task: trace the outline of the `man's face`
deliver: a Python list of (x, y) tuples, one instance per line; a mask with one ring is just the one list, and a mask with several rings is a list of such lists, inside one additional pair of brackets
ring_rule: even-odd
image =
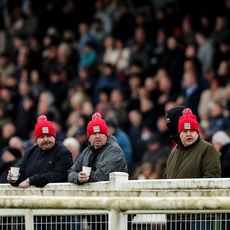
[(184, 130), (180, 132), (180, 138), (182, 142), (182, 143), (185, 147), (190, 145), (194, 143), (197, 140), (198, 136), (198, 132), (194, 130)]
[(104, 144), (105, 146), (105, 144), (107, 140), (107, 136), (103, 133), (92, 133), (89, 137), (89, 141), (92, 147), (95, 149), (101, 148)]
[(42, 150), (48, 150), (52, 148), (54, 146), (55, 142), (55, 137), (53, 135), (47, 134), (43, 134), (45, 135), (42, 135), (37, 138), (37, 142), (39, 146)]

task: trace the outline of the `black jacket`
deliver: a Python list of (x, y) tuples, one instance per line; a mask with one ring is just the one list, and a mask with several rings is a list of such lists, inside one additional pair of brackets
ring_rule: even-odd
[(228, 144), (223, 145), (221, 149), (220, 148), (221, 155), (222, 153), (220, 160), (221, 158), (221, 176), (227, 178), (225, 177), (230, 177), (230, 143), (226, 143)]
[(44, 151), (37, 145), (30, 149), (26, 151), (24, 156), (20, 165), (20, 176), (17, 182), (12, 184), (13, 186), (17, 186), (23, 181), (28, 178), (30, 179), (30, 185), (33, 185), (37, 187), (44, 187), (47, 183), (63, 182), (67, 182), (68, 171), (73, 164), (72, 155), (70, 151), (60, 142), (56, 140), (55, 145), (49, 150)]

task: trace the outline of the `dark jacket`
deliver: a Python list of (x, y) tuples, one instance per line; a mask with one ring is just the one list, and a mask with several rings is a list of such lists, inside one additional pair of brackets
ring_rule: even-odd
[(17, 186), (23, 181), (28, 178), (30, 179), (30, 185), (33, 185), (37, 187), (44, 187), (47, 183), (63, 182), (67, 182), (67, 177), (69, 168), (73, 165), (72, 155), (68, 148), (66, 147), (60, 142), (56, 140), (55, 145), (49, 150), (44, 151), (37, 145), (26, 151), (21, 163), (20, 168), (20, 177), (16, 183), (10, 183), (14, 186)]
[(198, 140), (190, 146), (182, 147), (182, 144), (180, 143), (172, 150), (167, 161), (165, 176), (166, 179), (195, 178), (221, 178), (221, 173), (220, 158), (219, 154), (214, 147), (214, 146), (198, 137)]
[(101, 148), (97, 150), (96, 150), (90, 145), (82, 152), (75, 163), (71, 168), (68, 173), (68, 181), (72, 183), (79, 184), (78, 177), (78, 173), (82, 171), (82, 166), (91, 166), (90, 163), (91, 156), (97, 154), (94, 164), (95, 165), (89, 178), (89, 182), (108, 181), (109, 179), (109, 174), (112, 172), (128, 172), (127, 167), (127, 166), (124, 154), (121, 148), (118, 144), (116, 139), (114, 136), (110, 135), (105, 145)]
[(230, 143), (226, 143), (228, 144), (223, 145), (220, 150), (221, 154), (222, 154), (221, 157), (221, 176), (224, 177), (230, 177)]
[(17, 159), (11, 162), (7, 163), (6, 163), (2, 161), (0, 163), (0, 183), (9, 183), (7, 179), (8, 172), (10, 169), (10, 167), (19, 167), (20, 161), (21, 163), (21, 158), (17, 158)]

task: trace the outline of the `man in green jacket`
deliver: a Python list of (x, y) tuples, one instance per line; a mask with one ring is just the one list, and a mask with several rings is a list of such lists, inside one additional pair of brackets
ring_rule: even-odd
[[(168, 179), (196, 178), (221, 178), (221, 171), (220, 158), (219, 154), (213, 145), (200, 138), (199, 133), (199, 125), (195, 116), (190, 109), (187, 108), (183, 110), (182, 115), (179, 119), (178, 129), (180, 140), (170, 154), (167, 161), (165, 173), (165, 178)], [(204, 229), (208, 230), (211, 229), (211, 221), (185, 222), (184, 215), (176, 219), (178, 224), (167, 222), (167, 229), (174, 230), (178, 229), (183, 230), (185, 229), (189, 230), (198, 229), (202, 230)], [(175, 220), (175, 215), (170, 215), (172, 216), (167, 215), (167, 219)], [(176, 227), (180, 226), (180, 228)]]
[(213, 145), (200, 138), (199, 133), (199, 126), (195, 116), (190, 109), (184, 109), (183, 112), (183, 116), (180, 117), (179, 122), (178, 128), (179, 134), (181, 140), (172, 151), (169, 156), (166, 167), (165, 176), (166, 179), (193, 178), (221, 178), (221, 173), (220, 158), (219, 154)]

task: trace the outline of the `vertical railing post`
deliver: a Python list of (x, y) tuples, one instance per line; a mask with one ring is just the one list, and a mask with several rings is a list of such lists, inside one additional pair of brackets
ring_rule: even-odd
[(34, 230), (34, 224), (33, 217), (33, 213), (31, 209), (26, 209), (25, 212), (25, 229), (28, 230)]
[(128, 181), (128, 177), (129, 177), (128, 173), (120, 172), (113, 172), (109, 174), (110, 182), (110, 188), (113, 189), (122, 189), (122, 188), (127, 181)]
[(125, 214), (121, 212), (114, 210), (110, 210), (109, 215), (109, 221), (108, 228), (109, 226), (108, 230), (127, 230), (127, 214)]

